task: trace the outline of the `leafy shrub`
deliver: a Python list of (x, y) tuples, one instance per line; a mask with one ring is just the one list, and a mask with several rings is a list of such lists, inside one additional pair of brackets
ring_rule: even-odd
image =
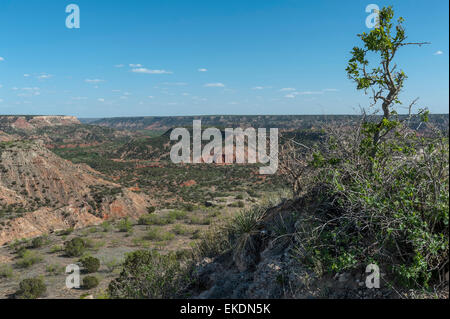
[(50, 274), (51, 275), (55, 275), (53, 276), (59, 275), (65, 272), (65, 270), (64, 266), (56, 264), (46, 265), (46, 272)]
[(199, 225), (210, 225), (211, 223), (211, 218), (207, 217), (191, 216), (190, 215), (189, 220), (190, 224)]
[(31, 242), (31, 247), (34, 248), (40, 248), (47, 244), (49, 241), (47, 236), (42, 236), (34, 238)]
[(192, 250), (190, 249), (180, 249), (182, 250), (177, 250), (175, 253), (176, 259), (180, 261), (191, 260), (192, 260)]
[(111, 273), (113, 272), (120, 267), (122, 263), (121, 261), (114, 258), (111, 259), (103, 260), (103, 262), (102, 262), (105, 266), (107, 271)]
[(90, 238), (86, 238), (84, 239), (85, 245), (85, 247), (91, 250), (97, 251), (107, 243), (103, 240), (94, 240)]
[(151, 227), (148, 231), (146, 235), (145, 234), (145, 239), (149, 240), (162, 241), (168, 241), (173, 239), (175, 235), (169, 232), (165, 232), (160, 229), (156, 227)]
[(56, 246), (52, 246), (50, 249), (51, 254), (52, 253), (56, 253), (59, 252), (64, 251), (64, 247), (60, 245), (54, 245)]
[(131, 221), (127, 218), (120, 220), (117, 226), (119, 231), (121, 232), (125, 232), (129, 233), (133, 231), (132, 230), (133, 225)]
[(24, 246), (16, 246), (15, 248), (15, 252), (18, 256), (18, 257), (22, 258), (26, 251), (27, 253), (28, 249)]
[(174, 218), (169, 216), (148, 215), (143, 215), (139, 220), (139, 223), (142, 225), (160, 225), (160, 226), (164, 225), (171, 224), (174, 222)]
[(150, 225), (152, 220), (152, 215), (148, 214), (147, 215), (143, 215), (139, 217), (138, 222), (139, 225)]
[(112, 298), (147, 299), (173, 298), (179, 295), (189, 282), (186, 273), (176, 258), (175, 254), (161, 255), (155, 251), (149, 251), (139, 250), (127, 255), (121, 274), (117, 279), (111, 282), (108, 288), (108, 292)]
[(172, 232), (177, 235), (185, 235), (189, 233), (189, 229), (186, 228), (188, 227), (178, 224), (172, 228)]
[(0, 266), (0, 278), (10, 278), (12, 277), (14, 273), (12, 267), (10, 265), (2, 264)]
[(97, 277), (93, 276), (85, 276), (83, 279), (82, 284), (83, 288), (89, 290), (95, 288), (99, 285), (99, 280)]
[(169, 212), (168, 217), (171, 220), (182, 220), (186, 218), (187, 214), (186, 212), (178, 210), (174, 210)]
[(93, 273), (97, 272), (100, 267), (100, 260), (97, 258), (91, 256), (87, 256), (80, 259), (80, 262), (83, 267), (85, 272), (88, 273)]
[(112, 227), (110, 222), (108, 221), (104, 221), (101, 225), (102, 231), (104, 232), (108, 232), (110, 231)]
[(248, 195), (254, 198), (260, 197), (260, 194), (259, 194), (253, 190), (249, 189), (251, 190), (247, 190)]
[(191, 240), (192, 239), (200, 239), (201, 237), (201, 231), (198, 229), (196, 229), (192, 234)]
[(28, 268), (33, 265), (42, 261), (43, 260), (42, 256), (37, 253), (33, 251), (27, 250), (25, 250), (20, 253), (21, 258), (17, 261), (16, 265), (21, 268)]
[(25, 279), (20, 282), (19, 286), (19, 290), (15, 294), (17, 298), (22, 299), (36, 299), (43, 296), (46, 292), (47, 289), (45, 284), (42, 278), (28, 278), (30, 279)]
[[(337, 138), (331, 138), (326, 148), (316, 155), (311, 163), (316, 169), (315, 186), (307, 195), (309, 201), (317, 203), (314, 213), (304, 214), (302, 222), (303, 230), (297, 234), (299, 251), (303, 257), (303, 261), (325, 272), (338, 272), (348, 269), (363, 268), (371, 263), (377, 264), (387, 272), (395, 282), (407, 287), (426, 287), (440, 276), (439, 271), (445, 268), (448, 261), (449, 190), (448, 173), (448, 138), (436, 137), (418, 137), (414, 134), (392, 134), (388, 140), (378, 147), (374, 159), (367, 154), (373, 151), (373, 146), (368, 147), (364, 135), (356, 145), (344, 147)], [(314, 229), (322, 230), (317, 233)]]
[(221, 215), (221, 211), (219, 210), (214, 210), (210, 209), (208, 212), (207, 216), (210, 218), (213, 218)]
[(83, 236), (87, 236), (94, 233), (98, 232), (100, 230), (96, 227), (91, 227), (86, 229), (81, 233)]
[(150, 214), (154, 213), (156, 210), (157, 209), (153, 206), (149, 206), (147, 209), (147, 212)]
[(78, 257), (82, 255), (85, 252), (86, 248), (86, 244), (85, 240), (79, 237), (76, 237), (65, 243), (65, 254), (70, 257)]

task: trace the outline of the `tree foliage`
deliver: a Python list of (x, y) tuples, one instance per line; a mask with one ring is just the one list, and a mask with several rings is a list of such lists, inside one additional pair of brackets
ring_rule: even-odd
[[(367, 135), (371, 137), (370, 143), (372, 144), (372, 157), (376, 152), (376, 147), (382, 138), (400, 123), (397, 119), (392, 119), (397, 113), (395, 106), (403, 103), (399, 100), (399, 95), (402, 91), (407, 76), (403, 70), (399, 68), (395, 62), (396, 55), (402, 47), (413, 45), (421, 46), (428, 43), (424, 42), (406, 42), (407, 38), (403, 24), (405, 20), (401, 17), (397, 18), (397, 23), (394, 27), (394, 11), (392, 7), (385, 7), (379, 13), (379, 23), (377, 27), (368, 33), (364, 32), (357, 36), (362, 40), (363, 44), (361, 47), (355, 46), (351, 53), (351, 58), (346, 69), (349, 78), (355, 82), (358, 90), (363, 90), (367, 95), (370, 90), (372, 94), (372, 106), (381, 105), (383, 116), (380, 122), (376, 123), (365, 123), (364, 127)], [(410, 110), (417, 100), (410, 104)]]

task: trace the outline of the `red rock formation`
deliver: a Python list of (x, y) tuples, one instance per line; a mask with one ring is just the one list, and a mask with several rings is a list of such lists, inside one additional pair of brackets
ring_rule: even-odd
[(23, 207), (28, 212), (21, 216), (9, 220), (7, 215), (1, 219), (3, 226), (0, 225), (0, 245), (21, 238), (27, 238), (50, 232), (56, 229), (63, 229), (71, 227), (77, 228), (99, 223), (105, 219), (128, 216), (136, 218), (145, 213), (149, 201), (146, 195), (123, 188), (118, 184), (104, 180), (102, 175), (85, 164), (77, 165), (60, 158), (40, 144), (36, 143), (17, 141), (3, 148), (0, 152), (0, 208), (13, 204)]
[(181, 184), (181, 187), (189, 187), (193, 186), (197, 184), (195, 180), (191, 180), (187, 181)]

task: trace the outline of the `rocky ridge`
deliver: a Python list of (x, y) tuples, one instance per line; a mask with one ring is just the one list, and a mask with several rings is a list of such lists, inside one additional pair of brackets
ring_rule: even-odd
[(94, 224), (100, 224), (104, 219), (118, 218), (127, 216), (137, 217), (145, 213), (148, 205), (148, 196), (124, 188), (120, 185), (109, 181), (98, 172), (84, 164), (76, 165), (66, 160), (60, 158), (50, 151), (41, 143), (25, 141), (14, 141), (0, 144), (0, 214), (0, 240), (0, 246), (15, 239), (28, 238), (62, 229), (72, 228), (79, 228)]

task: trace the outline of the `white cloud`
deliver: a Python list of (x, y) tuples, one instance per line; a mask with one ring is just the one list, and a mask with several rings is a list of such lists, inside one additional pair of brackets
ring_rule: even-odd
[(22, 76), (26, 77), (30, 77), (30, 74), (25, 74)]
[(294, 88), (283, 88), (279, 90), (282, 92), (293, 91), (297, 90)]
[(297, 94), (302, 95), (319, 95), (325, 93), (322, 91), (305, 91), (301, 92), (297, 93)]
[(41, 79), (48, 79), (52, 77), (53, 75), (43, 73), (43, 74), (40, 75), (36, 78)]
[(25, 87), (23, 88), (13, 88), (13, 90), (18, 91), (22, 91), (22, 93), (18, 93), (17, 96), (22, 97), (28, 97), (37, 96), (41, 94), (39, 91), (41, 89), (37, 87)]
[(85, 79), (86, 84), (87, 83), (91, 83), (95, 84), (97, 83), (104, 82), (104, 80), (98, 79)]
[(207, 101), (207, 99), (206, 98), (202, 98), (197, 96), (193, 96), (192, 99), (196, 101)]
[(209, 70), (205, 68), (200, 68), (199, 67), (198, 72), (206, 72)]
[(335, 89), (331, 88), (332, 89), (328, 88), (330, 89), (323, 89), (324, 92), (339, 92), (339, 89)]
[(124, 64), (116, 64), (118, 65), (114, 65), (114, 67), (119, 68), (125, 67), (124, 66)]
[(5, 100), (2, 99), (0, 99), (0, 103), (1, 103)]
[(98, 98), (97, 100), (100, 102), (105, 102), (105, 99), (103, 98)]
[(149, 99), (153, 99), (155, 97), (153, 96), (148, 96)]
[(226, 86), (222, 83), (208, 83), (203, 86), (207, 87), (224, 87)]
[(433, 54), (436, 55), (442, 55), (445, 53), (443, 51), (439, 50)]
[(163, 83), (162, 84), (162, 85), (171, 86), (186, 86), (189, 84), (185, 82), (165, 82)]
[(140, 64), (130, 64), (128, 65), (132, 68), (140, 68), (144, 65)]
[(4, 61), (5, 59), (2, 57), (0, 57), (0, 61)]
[(135, 68), (131, 71), (135, 73), (148, 74), (172, 74), (172, 72), (164, 70), (152, 70), (145, 68)]
[(0, 88), (4, 87), (2, 86), (4, 85), (0, 84)]
[(325, 90), (321, 91), (305, 91), (299, 92), (295, 91), (290, 93), (286, 95), (285, 94), (285, 98), (294, 98), (299, 95), (319, 95), (324, 94)]
[(257, 86), (255, 87), (251, 88), (254, 90), (262, 90), (265, 88), (261, 86)]

